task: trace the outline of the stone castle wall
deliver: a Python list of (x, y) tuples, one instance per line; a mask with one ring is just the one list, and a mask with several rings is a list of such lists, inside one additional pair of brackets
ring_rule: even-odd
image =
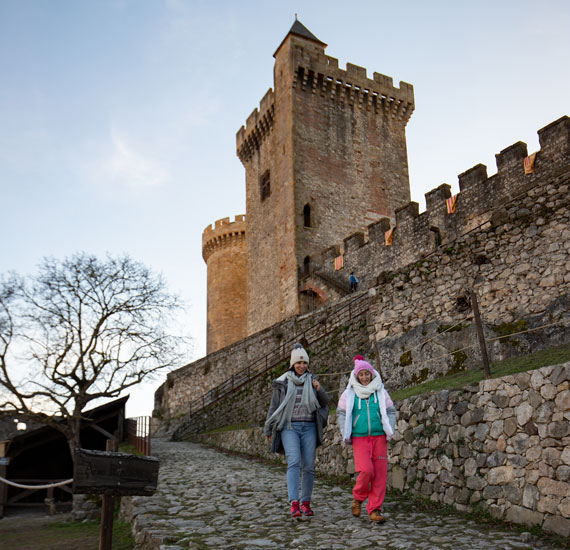
[[(386, 387), (395, 389), (427, 380), (446, 373), (476, 367), (480, 362), (476, 336), (465, 297), (466, 291), (473, 287), (478, 294), (491, 361), (570, 341), (569, 315), (570, 309), (570, 216), (569, 194), (570, 172), (568, 149), (570, 119), (563, 118), (541, 132), (541, 150), (538, 155), (535, 175), (525, 176), (513, 165), (513, 177), (499, 186), (512, 192), (510, 196), (495, 194), (488, 213), (477, 208), (473, 215), (457, 210), (458, 219), (465, 219), (465, 233), (455, 224), (456, 240), (442, 244), (425, 257), (419, 249), (413, 264), (378, 275), (368, 298), (370, 310), (360, 329), (360, 348), (353, 353), (349, 346), (330, 342), (330, 353), (336, 353), (335, 362), (327, 359), (327, 350), (308, 340), (313, 372), (329, 374), (342, 372), (354, 354), (360, 353), (375, 361), (376, 341)], [(328, 314), (354, 298), (350, 295), (336, 303), (310, 314), (292, 317), (250, 337), (171, 373), (156, 395), (156, 411), (168, 422), (175, 418), (183, 420), (190, 402), (265, 355), (302, 332), (302, 328), (326, 319)], [(382, 248), (376, 261), (362, 258), (363, 266), (376, 264), (381, 271), (387, 253), (397, 263), (397, 250), (405, 244)], [(478, 199), (472, 194), (470, 203), (477, 204), (489, 200), (488, 180), (484, 180)], [(361, 253), (377, 251), (370, 241), (358, 249)], [(287, 357), (291, 349), (283, 349), (282, 357)], [(474, 193), (477, 183), (467, 187)], [(521, 177), (526, 185), (517, 183)], [(445, 221), (456, 215), (446, 215)]]
[[(538, 526), (566, 537), (570, 536), (570, 363), (505, 377), (482, 381), (478, 385), (455, 391), (440, 391), (413, 397), (397, 403), (397, 430), (389, 446), (389, 487), (403, 491), (417, 493), (436, 502), (452, 505), (463, 512), (480, 506), (496, 517), (512, 522)], [(342, 476), (355, 473), (351, 447), (342, 443), (335, 416), (331, 415), (325, 433), (325, 443), (317, 452), (316, 470), (327, 475)], [(261, 428), (246, 429), (194, 436), (195, 440), (221, 448), (283, 462), (282, 456), (269, 453)]]
[[(481, 163), (458, 176), (460, 191), (457, 197), (455, 213), (447, 214), (446, 199), (451, 197), (450, 185), (444, 184), (425, 194), (426, 210), (420, 214), (418, 204), (413, 201), (397, 211), (395, 223), (387, 218), (369, 226), (366, 233), (354, 233), (321, 254), (319, 261), (330, 270), (334, 270), (334, 258), (344, 251), (344, 273), (355, 272), (359, 278), (361, 288), (374, 287), (383, 280), (382, 272), (395, 271), (436, 253), (470, 232), (505, 224), (509, 211), (506, 207), (508, 203), (517, 202), (530, 188), (537, 187), (542, 190), (546, 182), (551, 181), (553, 185), (564, 185), (569, 166), (570, 146), (569, 142), (570, 124), (568, 117), (563, 117), (538, 131), (541, 149), (536, 153), (535, 170), (532, 174), (524, 174), (524, 158), (528, 155), (526, 143), (518, 142), (496, 155), (497, 173), (487, 178), (487, 168)], [(535, 194), (530, 196), (523, 208), (528, 209), (527, 218), (534, 216), (539, 219), (552, 216), (556, 212)], [(391, 246), (385, 246), (385, 231), (389, 230), (391, 224), (394, 228)], [(478, 261), (485, 262), (483, 253)]]
[[(312, 343), (307, 346), (312, 358), (311, 370), (333, 378), (324, 382), (329, 388), (337, 386), (338, 377), (334, 373), (346, 370), (347, 358), (360, 353), (372, 354), (372, 349), (368, 333), (368, 317), (364, 314), (355, 315), (351, 320), (336, 328), (327, 326), (327, 321), (340, 314), (350, 317), (350, 313), (345, 312), (349, 298), (328, 305), (317, 313), (292, 317), (168, 374), (165, 383), (156, 391), (153, 415), (162, 426), (159, 430), (171, 432), (187, 422), (191, 403), (202, 398), (204, 394), (229, 378), (256, 364), (259, 360), (263, 361), (267, 353), (272, 352), (272, 359), (280, 358), (279, 363), (289, 365), (290, 353), (294, 343), (309, 337)], [(247, 387), (216, 406), (216, 414), (207, 413), (204, 418), (218, 427), (238, 422), (259, 421), (264, 417), (269, 397), (271, 380), (282, 372), (280, 366), (255, 380), (252, 390)], [(360, 309), (365, 310), (369, 307), (369, 297), (363, 296), (356, 299), (361, 305)], [(195, 430), (207, 425), (200, 420), (196, 420)], [(260, 403), (253, 406), (251, 395)], [(240, 416), (235, 416), (235, 408), (240, 408)]]

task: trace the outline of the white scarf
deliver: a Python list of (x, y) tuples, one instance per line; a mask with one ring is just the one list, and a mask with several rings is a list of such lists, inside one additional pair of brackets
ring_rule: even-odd
[(297, 386), (303, 385), (301, 405), (305, 407), (312, 413), (320, 406), (312, 386), (312, 374), (308, 371), (299, 377), (291, 370), (290, 370), (276, 380), (279, 382), (287, 381), (287, 391), (283, 400), (279, 406), (267, 421), (265, 425), (270, 425), (275, 423), (275, 430), (281, 430), (285, 427), (291, 430), (291, 419), (295, 402)]
[(344, 430), (344, 439), (347, 443), (351, 443), (352, 433), (352, 412), (354, 404), (355, 395), (362, 399), (367, 399), (370, 395), (374, 393), (378, 400), (382, 424), (386, 437), (388, 441), (393, 437), (393, 432), (388, 419), (386, 408), (385, 390), (379, 373), (374, 369), (374, 377), (366, 387), (359, 383), (353, 372), (351, 373), (347, 387), (348, 393), (346, 403), (346, 412)]
[(362, 385), (358, 380), (353, 371), (350, 376), (348, 386), (351, 386), (354, 390), (357, 396), (361, 399), (366, 399), (372, 394), (377, 391), (383, 388), (383, 384), (381, 379), (379, 375), (375, 376), (371, 380), (368, 385)]

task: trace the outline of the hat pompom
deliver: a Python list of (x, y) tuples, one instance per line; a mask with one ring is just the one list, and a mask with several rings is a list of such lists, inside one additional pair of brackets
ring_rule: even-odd
[(360, 360), (364, 361), (364, 357), (361, 355), (356, 355), (353, 359), (354, 362), (358, 361), (356, 360)]

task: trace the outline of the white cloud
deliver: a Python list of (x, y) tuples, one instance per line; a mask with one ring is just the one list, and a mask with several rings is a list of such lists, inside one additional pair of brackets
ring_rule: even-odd
[(168, 169), (157, 160), (150, 157), (147, 153), (137, 149), (135, 145), (114, 128), (111, 132), (111, 147), (110, 151), (101, 163), (98, 172), (98, 179), (102, 179), (102, 183), (125, 185), (131, 187), (147, 187), (158, 186), (166, 182), (169, 177)]

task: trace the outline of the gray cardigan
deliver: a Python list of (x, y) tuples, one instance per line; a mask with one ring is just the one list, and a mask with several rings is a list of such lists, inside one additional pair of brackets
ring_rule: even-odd
[[(272, 428), (274, 427), (268, 424), (268, 420), (284, 399), (287, 391), (287, 382), (276, 379), (273, 383), (271, 400), (264, 427), (264, 435), (269, 436), (273, 435), (271, 446), (271, 452), (276, 452), (283, 453), (284, 451), (281, 439), (281, 432)], [(320, 406), (316, 411), (317, 443), (317, 447), (321, 445), (323, 441), (323, 432), (327, 422), (328, 416), (328, 408), (329, 396), (322, 386), (318, 391), (313, 388)], [(311, 382), (315, 377), (311, 373)]]

